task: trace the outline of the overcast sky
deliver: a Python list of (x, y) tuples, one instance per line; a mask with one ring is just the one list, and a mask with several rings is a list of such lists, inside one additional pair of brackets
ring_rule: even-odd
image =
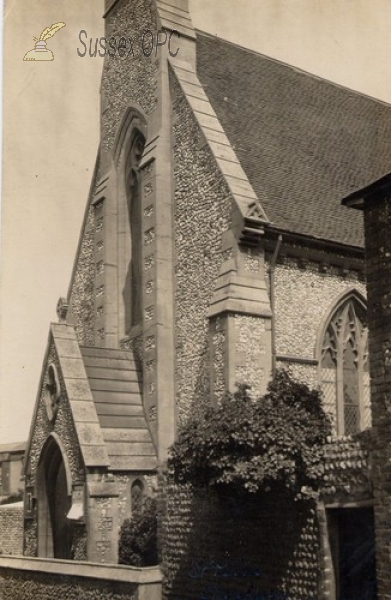
[[(0, 443), (27, 439), (50, 323), (56, 320), (55, 309), (58, 298), (66, 295), (99, 140), (99, 113), (98, 96), (102, 59), (80, 58), (77, 53), (79, 31), (84, 28), (91, 37), (100, 37), (103, 30), (103, 0), (6, 0), (4, 11), (3, 180), (1, 236), (0, 343)], [(391, 103), (391, 0), (200, 0), (190, 0), (190, 7), (195, 27), (271, 56), (325, 78)], [(38, 37), (44, 28), (60, 20), (67, 26), (53, 37), (49, 46), (56, 60), (46, 63), (23, 62), (23, 55), (34, 47), (33, 35)]]

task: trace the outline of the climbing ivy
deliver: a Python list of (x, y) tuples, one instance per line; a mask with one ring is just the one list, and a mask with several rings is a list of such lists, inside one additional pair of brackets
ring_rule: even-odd
[(181, 428), (177, 440), (171, 448), (168, 464), (177, 482), (211, 486), (217, 489), (230, 487), (240, 493), (254, 493), (262, 491), (283, 490), (291, 494), (297, 499), (315, 496), (322, 485), (324, 476), (323, 461), (323, 447), (331, 431), (331, 421), (323, 410), (321, 393), (294, 379), (285, 371), (278, 371), (268, 387), (267, 393), (255, 401), (249, 394), (249, 386), (241, 385), (234, 394), (229, 394), (215, 407), (210, 406), (202, 414), (192, 418)]

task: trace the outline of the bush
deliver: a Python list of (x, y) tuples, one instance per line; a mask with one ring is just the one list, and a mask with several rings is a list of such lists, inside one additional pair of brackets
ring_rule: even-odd
[(266, 395), (255, 401), (248, 395), (249, 386), (240, 386), (235, 394), (226, 396), (218, 407), (209, 407), (201, 417), (191, 419), (182, 429), (170, 452), (169, 465), (177, 482), (207, 485), (217, 488), (230, 487), (241, 493), (253, 493), (275, 489), (283, 489), (298, 498), (314, 496), (323, 484), (323, 447), (331, 431), (331, 419), (323, 412), (321, 394), (296, 381), (286, 371), (279, 371), (269, 385)]
[(119, 549), (119, 563), (121, 564), (142, 567), (158, 565), (157, 546), (157, 519), (156, 500), (151, 498), (146, 498), (144, 503), (143, 512), (135, 514), (131, 519), (126, 519), (123, 523), (120, 530)]

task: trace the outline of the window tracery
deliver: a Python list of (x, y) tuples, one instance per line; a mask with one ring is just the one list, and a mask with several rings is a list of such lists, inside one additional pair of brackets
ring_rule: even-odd
[(355, 434), (371, 426), (371, 418), (368, 355), (368, 335), (365, 309), (361, 302), (352, 294), (340, 304), (334, 312), (326, 328), (323, 338), (320, 363), (321, 371), (321, 387), (324, 395), (325, 409), (332, 416), (335, 432), (338, 436)]

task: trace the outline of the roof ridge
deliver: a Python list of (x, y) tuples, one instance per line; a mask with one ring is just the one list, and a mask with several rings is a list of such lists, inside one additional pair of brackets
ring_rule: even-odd
[(198, 29), (195, 29), (197, 36), (200, 35), (204, 37), (224, 43), (243, 51), (263, 58), (264, 59), (290, 69), (298, 73), (326, 83), (349, 92), (360, 97), (365, 98), (374, 102), (377, 104), (381, 104), (387, 107), (391, 107), (391, 103), (381, 99), (348, 87), (347, 86), (310, 72), (302, 68), (285, 62), (279, 59), (241, 45), (224, 38), (209, 33)]

